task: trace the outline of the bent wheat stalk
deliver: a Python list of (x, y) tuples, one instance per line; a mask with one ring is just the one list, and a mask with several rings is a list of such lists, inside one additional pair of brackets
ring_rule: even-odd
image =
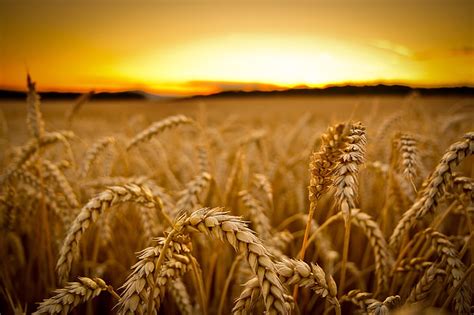
[(401, 219), (395, 228), (390, 238), (390, 246), (394, 252), (399, 249), (403, 237), (417, 221), (422, 219), (428, 214), (434, 211), (441, 197), (443, 196), (448, 184), (450, 183), (454, 168), (458, 165), (468, 156), (473, 154), (474, 150), (474, 132), (470, 132), (464, 135), (464, 140), (459, 141), (451, 145), (438, 164), (435, 170), (429, 179), (428, 185), (420, 193), (415, 203), (403, 215)]
[(38, 309), (33, 314), (37, 315), (42, 314), (67, 314), (75, 307), (80, 304), (88, 301), (99, 295), (101, 292), (106, 291), (110, 292), (114, 297), (118, 298), (118, 296), (112, 288), (112, 287), (106, 284), (105, 281), (99, 278), (95, 278), (79, 277), (79, 282), (70, 282), (63, 288), (54, 291), (56, 295), (40, 303)]
[(154, 196), (152, 194), (146, 186), (132, 184), (128, 184), (123, 186), (116, 186), (110, 187), (92, 199), (83, 207), (70, 228), (62, 245), (56, 267), (60, 281), (63, 282), (68, 278), (74, 256), (78, 255), (78, 247), (83, 234), (92, 222), (96, 222), (100, 215), (105, 211), (111, 207), (121, 203), (128, 202), (138, 203), (143, 206), (151, 208), (157, 208), (161, 210), (161, 200)]
[[(165, 293), (166, 285), (184, 274), (189, 269), (190, 265), (189, 258), (185, 255), (190, 253), (191, 249), (190, 239), (182, 235), (175, 235), (167, 242), (167, 250), (165, 246), (166, 239), (162, 237), (156, 239), (157, 245), (146, 248), (138, 253), (138, 262), (132, 266), (132, 272), (128, 277), (126, 283), (120, 288), (124, 290), (118, 305), (120, 314), (136, 313), (145, 314), (149, 305), (156, 310), (160, 309), (161, 301)], [(157, 267), (161, 255), (162, 265)]]
[(105, 137), (100, 139), (96, 142), (86, 151), (83, 163), (82, 163), (80, 172), (79, 177), (83, 178), (87, 177), (90, 169), (93, 164), (97, 159), (101, 152), (105, 151), (108, 147), (115, 143), (115, 139), (112, 137)]
[(177, 115), (175, 116), (171, 116), (162, 120), (158, 121), (154, 123), (149, 127), (138, 134), (127, 144), (126, 149), (129, 150), (141, 143), (146, 141), (168, 129), (170, 129), (181, 125), (188, 124), (195, 124), (195, 121), (183, 115)]
[(277, 275), (276, 270), (267, 250), (262, 244), (261, 240), (255, 236), (254, 232), (247, 227), (247, 224), (238, 217), (233, 216), (221, 211), (221, 208), (204, 208), (193, 212), (192, 214), (184, 218), (181, 222), (176, 224), (177, 228), (192, 232), (201, 232), (208, 236), (212, 236), (227, 242), (236, 250), (243, 254), (250, 266), (253, 272), (258, 278), (259, 283), (262, 289), (264, 303), (268, 314), (288, 314), (290, 306), (286, 301), (284, 297), (285, 291)]

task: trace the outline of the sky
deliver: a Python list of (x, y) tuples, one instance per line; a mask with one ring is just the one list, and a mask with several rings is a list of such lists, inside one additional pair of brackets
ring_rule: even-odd
[(213, 1), (143, 0), (0, 0), (0, 89), (25, 90), (26, 73), (30, 72), (40, 91), (102, 91), (139, 90), (168, 95), (208, 94), (224, 90), (267, 90), (298, 87), (321, 87), (329, 85), (351, 84), (400, 83), (415, 86), (443, 86), (474, 85), (474, 0), (382, 0), (244, 1), (217, 0)]

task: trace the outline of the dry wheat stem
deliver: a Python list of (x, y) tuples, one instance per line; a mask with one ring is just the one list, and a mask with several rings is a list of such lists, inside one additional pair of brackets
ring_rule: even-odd
[[(222, 315), (224, 307), (224, 304), (226, 300), (228, 290), (235, 271), (240, 263), (240, 261), (244, 258), (243, 255), (238, 255), (234, 260), (229, 271), (225, 281), (224, 286), (221, 292), (221, 296), (217, 313), (217, 315)], [(259, 285), (258, 280), (257, 278), (254, 278), (257, 286)], [(237, 303), (236, 301), (236, 306), (234, 307), (237, 307)]]

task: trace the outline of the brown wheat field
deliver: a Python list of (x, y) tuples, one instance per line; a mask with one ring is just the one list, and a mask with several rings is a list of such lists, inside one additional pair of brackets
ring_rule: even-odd
[(212, 98), (177, 101), (88, 101), (86, 96), (76, 101), (41, 101), (31, 81), (26, 101), (1, 101), (0, 106), (0, 226), (0, 314), (115, 314), (469, 314), (473, 312), (474, 202), (474, 98), (405, 96)]

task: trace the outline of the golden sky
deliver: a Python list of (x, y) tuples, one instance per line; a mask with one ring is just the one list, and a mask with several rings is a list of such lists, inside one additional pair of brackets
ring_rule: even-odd
[(416, 86), (474, 85), (474, 0), (363, 0), (263, 1), (95, 0), (0, 0), (0, 88), (25, 89), (26, 70), (30, 72), (40, 90), (82, 91), (91, 90), (121, 90), (138, 89), (165, 94), (199, 94), (231, 89), (268, 89), (299, 86), (319, 87), (330, 84), (383, 82), (408, 84)]

